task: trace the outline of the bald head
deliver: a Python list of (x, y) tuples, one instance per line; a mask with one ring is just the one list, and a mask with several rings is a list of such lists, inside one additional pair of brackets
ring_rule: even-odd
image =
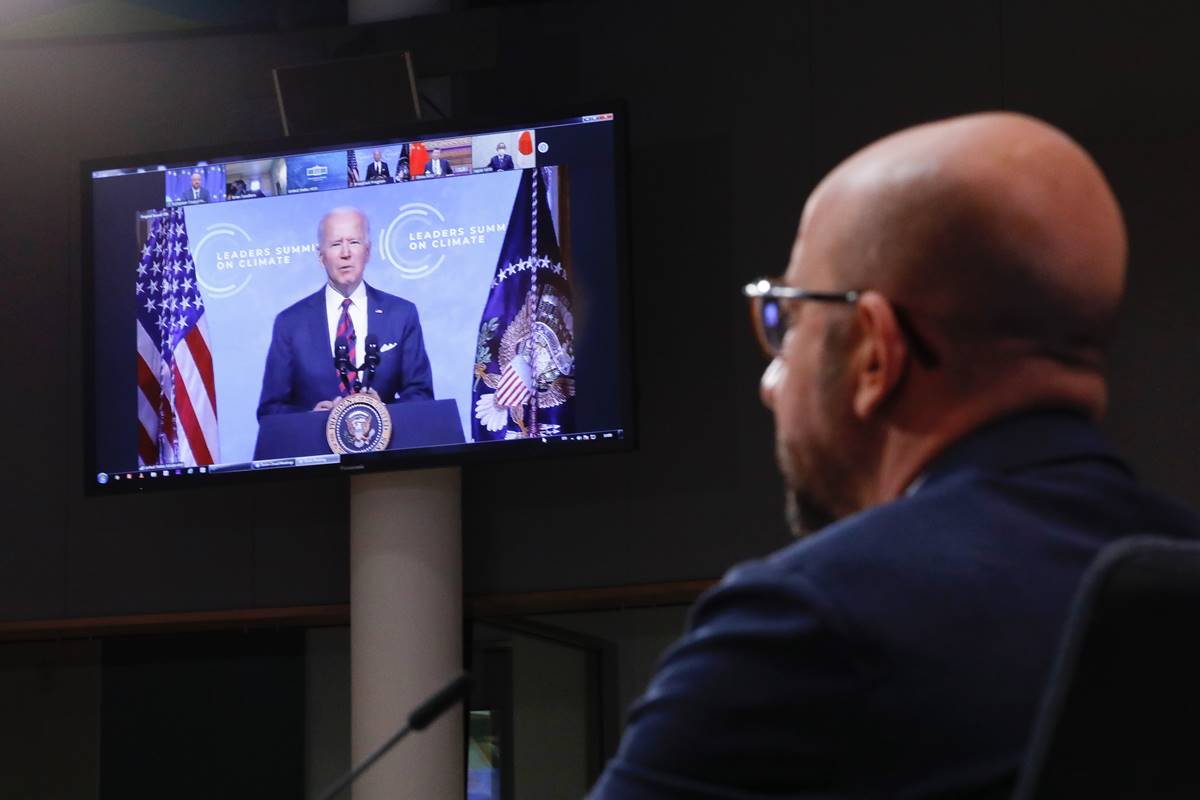
[(1015, 114), (991, 113), (961, 117), (908, 129), (874, 143), (845, 161), (822, 182), (806, 206), (798, 247), (804, 248), (804, 257), (839, 288), (876, 288), (913, 317), (914, 325), (940, 339), (951, 357), (960, 350), (976, 361), (982, 354), (1027, 353), (1078, 365), (1100, 366), (1124, 287), (1126, 237), (1118, 205), (1101, 172), (1084, 150), (1060, 131), (1035, 119)]
[(1107, 402), (1103, 358), (1124, 287), (1126, 240), (1119, 208), (1103, 176), (1088, 155), (1063, 133), (1037, 120), (1013, 114), (978, 114), (911, 128), (874, 143), (838, 166), (816, 189), (806, 206), (784, 283), (809, 291), (858, 292), (850, 303), (799, 303), (786, 308), (787, 333), (761, 383), (762, 396), (775, 417), (777, 454), (799, 520), (818, 523), (900, 496), (937, 454), (962, 437), (995, 418), (1032, 409), (1071, 409), (1099, 418)]

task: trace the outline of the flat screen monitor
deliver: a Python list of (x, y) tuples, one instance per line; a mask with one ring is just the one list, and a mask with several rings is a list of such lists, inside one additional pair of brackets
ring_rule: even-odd
[(484, 125), (453, 124), (98, 160), (83, 164), (85, 480), (90, 492), (100, 494), (326, 472), (395, 469), (625, 449), (632, 445), (632, 378), (623, 111), (609, 107)]

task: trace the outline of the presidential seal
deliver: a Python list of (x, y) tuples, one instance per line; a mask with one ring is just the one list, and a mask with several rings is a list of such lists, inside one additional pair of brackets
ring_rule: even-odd
[(390, 440), (392, 425), (389, 412), (384, 402), (365, 392), (341, 397), (329, 412), (326, 431), (327, 441), (333, 453), (352, 454), (385, 450)]
[[(482, 323), (477, 346), (477, 356), (474, 374), (477, 387), (479, 382), (496, 392), (481, 395), (476, 405), (475, 416), (488, 431), (498, 431), (506, 428), (511, 420), (520, 430), (512, 436), (524, 438), (542, 435), (558, 435), (560, 430), (557, 424), (533, 422), (534, 410), (530, 407), (535, 401), (537, 409), (551, 409), (562, 405), (575, 395), (573, 318), (569, 295), (546, 285), (532, 313), (529, 304), (524, 304), (500, 336), (498, 347), (493, 344), (500, 329), (500, 319), (494, 318)], [(495, 373), (489, 369), (494, 363), (499, 368)]]

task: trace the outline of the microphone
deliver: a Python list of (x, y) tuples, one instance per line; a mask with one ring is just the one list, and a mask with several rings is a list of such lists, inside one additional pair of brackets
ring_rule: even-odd
[(454, 705), (465, 699), (472, 683), (472, 677), (467, 673), (462, 673), (410, 713), (406, 724), (379, 748), (335, 783), (322, 795), (320, 800), (331, 800), (364, 773), (397, 743), (411, 732), (423, 730)]
[(365, 359), (364, 364), (365, 374), (363, 384), (363, 390), (365, 391), (369, 389), (373, 383), (376, 370), (380, 363), (379, 342), (377, 335), (369, 332), (365, 340)]
[(335, 367), (340, 370), (349, 369), (349, 345), (345, 336), (340, 336), (335, 339), (334, 352)]
[(410, 713), (407, 726), (414, 730), (423, 730), (454, 705), (465, 698), (473, 681), (468, 673), (462, 673), (425, 702)]
[(350, 384), (349, 378), (347, 373), (352, 368), (349, 361), (349, 344), (345, 336), (340, 336), (335, 339), (334, 350), (334, 364), (337, 371), (343, 384), (349, 388)]

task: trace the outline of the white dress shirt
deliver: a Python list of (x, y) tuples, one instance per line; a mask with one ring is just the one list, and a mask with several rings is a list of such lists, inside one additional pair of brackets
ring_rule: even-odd
[[(368, 331), (367, 299), (365, 283), (361, 281), (350, 297), (349, 315), (355, 331), (354, 364), (355, 368), (362, 364), (365, 353), (365, 342)], [(341, 317), (344, 296), (327, 283), (325, 293), (331, 356), (333, 355), (338, 324)]]

